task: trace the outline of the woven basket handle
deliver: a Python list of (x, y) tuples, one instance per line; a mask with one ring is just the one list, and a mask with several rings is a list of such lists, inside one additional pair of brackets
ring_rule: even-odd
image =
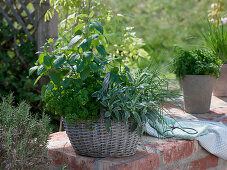
[(107, 72), (105, 76), (104, 81), (102, 87), (103, 90), (107, 90), (109, 83), (110, 76), (110, 72)]

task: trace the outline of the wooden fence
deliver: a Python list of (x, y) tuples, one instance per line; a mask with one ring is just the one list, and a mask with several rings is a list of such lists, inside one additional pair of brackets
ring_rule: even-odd
[(56, 15), (51, 21), (47, 22), (44, 21), (44, 17), (46, 10), (50, 7), (48, 3), (44, 3), (40, 6), (40, 0), (1, 0), (0, 3), (0, 20), (5, 20), (8, 24), (9, 27), (14, 31), (19, 31), (25, 33), (30, 41), (36, 41), (37, 43), (37, 50), (40, 50), (40, 46), (41, 48), (47, 39), (52, 38), (57, 38), (58, 30), (57, 31), (58, 23), (58, 19)]

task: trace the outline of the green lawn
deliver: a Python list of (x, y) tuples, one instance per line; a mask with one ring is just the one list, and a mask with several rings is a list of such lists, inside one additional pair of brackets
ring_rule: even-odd
[(108, 4), (115, 13), (123, 14), (126, 18), (126, 25), (135, 27), (136, 32), (138, 37), (142, 38), (146, 44), (143, 48), (151, 55), (153, 59), (161, 65), (167, 66), (166, 65), (174, 56), (173, 48), (175, 44), (185, 48), (194, 48), (202, 46), (201, 40), (199, 36), (199, 30), (201, 30), (207, 19), (207, 15), (211, 4), (216, 1), (208, 0), (109, 0)]

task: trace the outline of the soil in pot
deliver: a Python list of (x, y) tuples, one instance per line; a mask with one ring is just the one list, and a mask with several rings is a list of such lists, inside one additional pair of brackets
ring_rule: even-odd
[(137, 147), (140, 138), (136, 131), (132, 132), (130, 130), (132, 123), (130, 120), (126, 126), (123, 122), (116, 122), (112, 121), (111, 129), (110, 132), (106, 132), (105, 121), (101, 119), (97, 121), (77, 122), (72, 124), (68, 124), (64, 119), (63, 121), (66, 132), (74, 149), (77, 154), (85, 156), (96, 157), (121, 157), (135, 155)]
[(227, 64), (223, 64), (225, 65), (222, 65), (221, 70), (221, 74), (219, 78), (217, 80), (215, 84), (214, 93), (214, 95), (219, 97), (223, 96), (227, 96)]
[(191, 113), (205, 113), (209, 111), (210, 109), (211, 98), (214, 84), (215, 80), (215, 77), (207, 75), (185, 75), (184, 79), (182, 81), (183, 91), (184, 95), (184, 99), (185, 111)]

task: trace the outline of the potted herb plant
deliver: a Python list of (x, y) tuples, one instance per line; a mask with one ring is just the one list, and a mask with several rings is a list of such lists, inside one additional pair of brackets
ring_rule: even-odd
[(219, 77), (220, 71), (221, 60), (215, 55), (212, 52), (205, 49), (189, 50), (184, 50), (180, 48), (176, 48), (177, 54), (178, 54), (174, 61), (173, 68), (174, 66), (174, 72), (179, 79), (183, 88), (184, 98), (184, 103), (186, 112), (193, 113), (207, 113), (210, 109), (211, 98), (214, 82), (217, 77)]
[[(30, 68), (30, 75), (37, 70), (38, 77), (35, 83), (43, 76), (48, 76), (50, 81), (47, 85), (43, 85), (42, 90), (42, 98), (49, 110), (63, 117), (65, 129), (68, 135), (75, 152), (82, 155), (97, 157), (105, 157), (109, 156), (116, 157), (127, 156), (135, 154), (138, 142), (142, 133), (144, 124), (149, 120), (153, 122), (162, 121), (162, 115), (165, 110), (164, 106), (166, 99), (170, 99), (176, 95), (168, 90), (166, 79), (160, 79), (157, 73), (152, 74), (141, 72), (132, 75), (128, 67), (124, 66), (122, 62), (120, 68), (111, 66), (111, 60), (107, 58), (107, 53), (105, 49), (106, 42), (102, 25), (97, 21), (90, 18), (86, 15), (83, 23), (74, 28), (74, 35), (68, 43), (65, 43), (64, 38), (60, 37), (53, 46), (52, 38), (44, 46), (44, 51), (39, 56), (36, 66)], [(48, 48), (53, 49), (50, 55)]]
[(221, 67), (221, 73), (219, 78), (217, 79), (214, 90), (214, 95), (217, 96), (227, 96), (227, 33), (226, 19), (219, 17), (216, 18), (211, 20), (208, 23), (207, 31), (203, 32), (201, 32), (202, 36), (204, 39), (206, 44), (214, 53), (216, 55), (222, 60), (223, 64)]

